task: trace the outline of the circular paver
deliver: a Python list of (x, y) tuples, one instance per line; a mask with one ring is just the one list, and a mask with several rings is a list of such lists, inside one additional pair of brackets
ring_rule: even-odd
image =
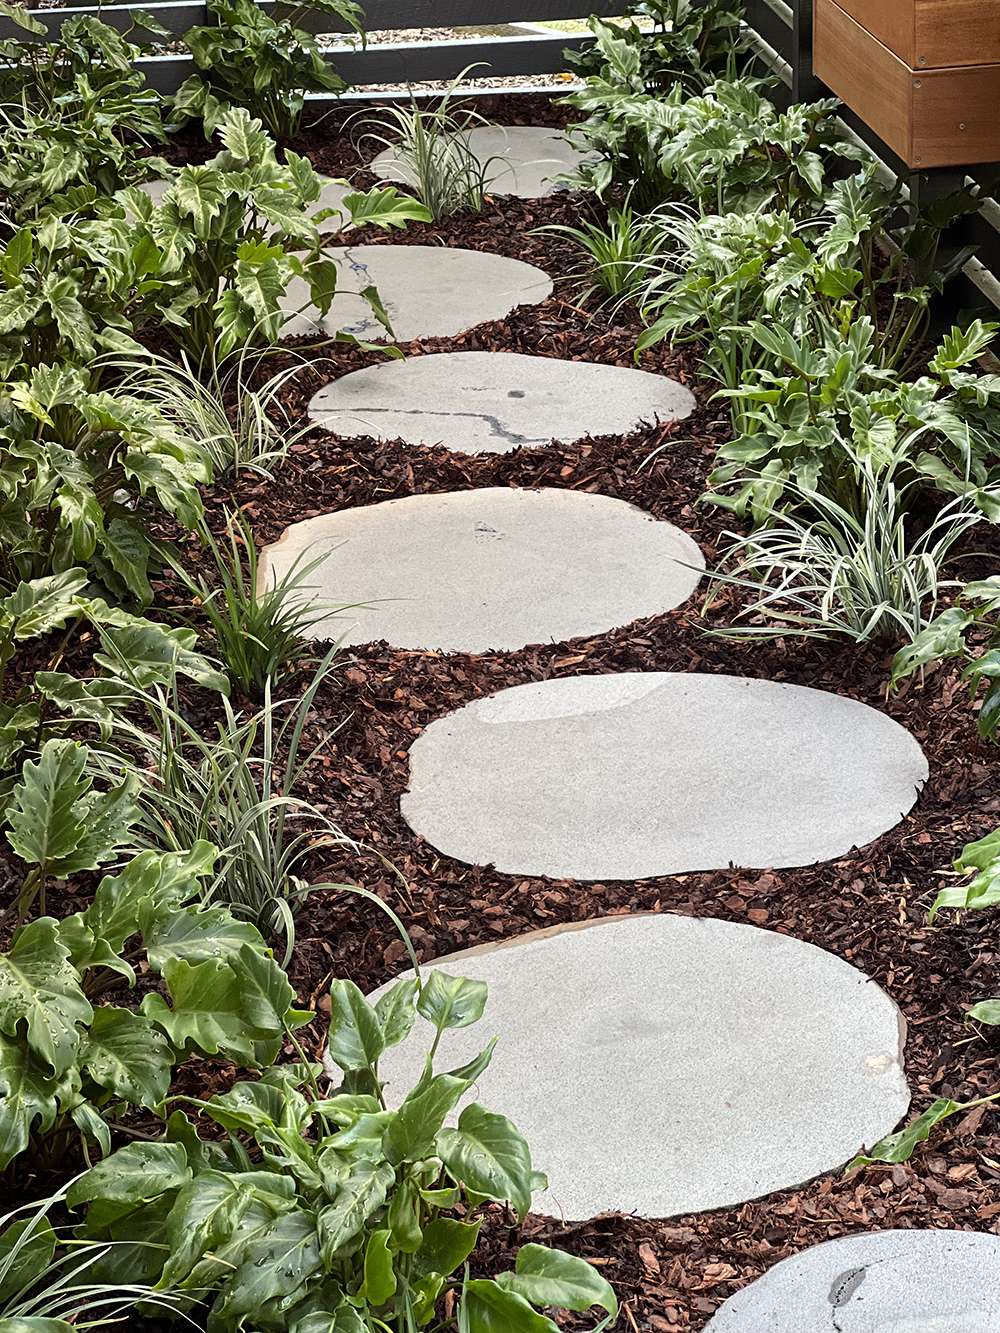
[(343, 637), (348, 644), (384, 639), (396, 647), (471, 652), (520, 648), (529, 643), (552, 642), (610, 629), (672, 608), (687, 599), (697, 586), (704, 563), (698, 546), (680, 530), (618, 499), (558, 489), (530, 490), (493, 488), (454, 493), (412, 496), (298, 522), (262, 554), (259, 576), (263, 587), (271, 586), (293, 567), (322, 555), (329, 557), (308, 576), (308, 588), (331, 605), (366, 603), (364, 607), (318, 623), (311, 632), (317, 637)]
[[(436, 1066), (448, 1070), (475, 1056), (493, 1034), (500, 1037), (491, 1066), (477, 1081), (470, 1098), (513, 1120), (531, 1145), (533, 1163), (549, 1177), (549, 1190), (537, 1199), (534, 1211), (580, 1220), (612, 1209), (654, 1218), (731, 1206), (835, 1170), (891, 1130), (906, 1113), (910, 1097), (901, 1065), (905, 1026), (896, 1006), (874, 982), (842, 959), (797, 939), (746, 925), (671, 915), (614, 918), (546, 931), (424, 965), (487, 982), (489, 999), (481, 1023), (445, 1034)], [(423, 1022), (404, 1046), (385, 1052), (379, 1066), (395, 1104), (419, 1078), (431, 1031)]]
[[(567, 188), (556, 178), (575, 171), (592, 157), (569, 142), (562, 130), (528, 126), (478, 126), (461, 133), (473, 153), (487, 168), (489, 193), (528, 198), (540, 198)], [(382, 179), (412, 186), (415, 180), (413, 169), (392, 147), (379, 154), (371, 164), (371, 170)]]
[(435, 848), (462, 861), (510, 873), (587, 880), (625, 880), (738, 866), (756, 868), (801, 866), (841, 856), (890, 829), (912, 805), (928, 771), (918, 742), (894, 721), (866, 705), (823, 691), (760, 680), (708, 674), (627, 673), (557, 679), (509, 688), (436, 720), (414, 743), (410, 752), (410, 786), (400, 805), (409, 824)]
[[(310, 215), (327, 208), (341, 209), (344, 199), (352, 192), (350, 188), (330, 178), (322, 177), (323, 183), (319, 200), (307, 208)], [(173, 181), (161, 178), (142, 183), (139, 187), (146, 194), (159, 206)], [(321, 234), (337, 234), (342, 230), (345, 219), (336, 214), (317, 225)]]
[[(387, 341), (390, 337), (359, 292), (374, 284), (390, 318), (394, 339), (401, 342), (428, 337), (452, 337), (485, 322), (503, 318), (519, 305), (543, 303), (552, 292), (553, 282), (542, 270), (517, 260), (490, 253), (440, 247), (382, 245), (330, 248), (324, 254), (338, 263), (343, 290), (336, 295), (325, 319), (307, 310), (295, 315), (285, 328), (285, 334), (319, 331), (330, 333), (342, 330), (369, 341)], [(308, 283), (294, 278), (283, 301), (287, 309), (298, 312), (309, 300)]]
[(345, 375), (319, 390), (309, 406), (313, 421), (340, 435), (367, 435), (419, 445), (442, 445), (463, 453), (505, 453), (517, 448), (545, 446), (556, 440), (570, 442), (589, 436), (624, 435), (646, 424), (688, 417), (695, 403), (688, 389), (664, 376), (621, 367), (500, 352), (457, 352), (388, 361)]
[(768, 1273), (730, 1298), (709, 1323), (706, 1333), (994, 1333), (1000, 1326), (1000, 1237), (982, 1233), (941, 1230), (890, 1230), (837, 1239), (811, 1248), (776, 1265)]

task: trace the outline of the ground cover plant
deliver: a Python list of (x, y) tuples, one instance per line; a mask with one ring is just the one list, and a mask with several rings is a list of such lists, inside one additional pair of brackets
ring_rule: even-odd
[[(136, 1327), (351, 1333), (637, 1328), (662, 1333), (700, 1330), (724, 1297), (785, 1255), (839, 1233), (889, 1226), (990, 1229), (1000, 1203), (995, 1097), (996, 730), (996, 380), (979, 361), (997, 333), (988, 321), (929, 336), (937, 295), (961, 256), (942, 264), (936, 243), (965, 198), (907, 216), (840, 133), (831, 103), (777, 110), (764, 69), (748, 57), (733, 4), (643, 3), (624, 27), (597, 21), (574, 107), (539, 98), (481, 103), (483, 122), (566, 124), (581, 113), (599, 195), (524, 201), (490, 196), (488, 171), (444, 147), (455, 123), (406, 107), (389, 139), (410, 139), (423, 169), (401, 189), (355, 190), (342, 222), (363, 243), (440, 244), (522, 257), (568, 282), (543, 306), (407, 352), (491, 349), (644, 367), (695, 386), (700, 406), (688, 424), (481, 458), (327, 433), (306, 420), (308, 396), (330, 377), (377, 363), (387, 352), (330, 334), (281, 344), (292, 283), (326, 312), (341, 280), (317, 228), (322, 177), (361, 175), (376, 147), (343, 109), (312, 123), (302, 94), (340, 86), (300, 19), (225, 0), (188, 45), (205, 63), (170, 109), (131, 71), (136, 37), (71, 19), (57, 44), (10, 48), (14, 96), (0, 127), (0, 901), (0, 1154), (5, 1188), (30, 1211), (0, 1220), (0, 1332), (55, 1333), (123, 1318)], [(544, 1166), (509, 1120), (472, 1100), (494, 1047), (451, 1069), (448, 1036), (484, 1015), (485, 989), (419, 963), (550, 925), (648, 909), (725, 918), (806, 938), (869, 972), (911, 1019), (907, 1061), (916, 1119), (839, 1173), (776, 1198), (668, 1222), (612, 1216), (567, 1224), (529, 1214)], [(595, 887), (458, 865), (415, 837), (399, 816), (409, 746), (432, 719), (508, 685), (592, 672), (709, 670), (809, 685), (869, 702), (914, 731), (932, 763), (926, 795), (899, 829), (833, 863), (791, 871), (728, 870)], [(303, 517), (407, 495), (510, 485), (558, 486), (625, 499), (691, 531), (708, 555), (712, 600), (608, 633), (501, 654), (437, 654), (311, 641), (322, 607), (302, 605), (310, 562), (274, 588), (260, 585), (259, 550)], [(395, 1046), (424, 1034), (430, 1058), (413, 1088), (384, 1089)], [(169, 178), (162, 203), (137, 187), (154, 175)], [(364, 996), (413, 966), (376, 1004)]]

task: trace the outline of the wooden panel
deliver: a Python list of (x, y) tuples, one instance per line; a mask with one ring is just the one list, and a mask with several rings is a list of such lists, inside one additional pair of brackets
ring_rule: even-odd
[[(562, 53), (568, 47), (578, 50), (589, 39), (557, 33), (551, 36), (533, 36), (445, 42), (380, 44), (364, 50), (333, 50), (329, 59), (348, 82), (355, 85), (451, 80), (471, 65), (480, 65), (470, 77), (546, 74), (559, 72), (567, 68)], [(138, 63), (153, 88), (164, 94), (173, 93), (195, 68), (191, 59), (183, 55), (142, 58)]]
[(1000, 0), (915, 0), (915, 59), (912, 63), (918, 68), (931, 68), (1000, 63)]
[(913, 69), (947, 68), (1000, 62), (1000, 0), (837, 0), (843, 10)]
[(839, 0), (840, 7), (869, 33), (876, 37), (880, 43), (898, 56), (912, 68), (916, 63), (915, 38), (915, 0)]
[(911, 129), (913, 73), (905, 64), (832, 0), (816, 0), (814, 12), (814, 67), (816, 75), (874, 130), (882, 140), (909, 165), (912, 151)]
[[(606, 16), (623, 13), (628, 0), (369, 0), (365, 5), (367, 30), (373, 31), (428, 27), (478, 26), (521, 21), (575, 18), (582, 13)], [(122, 32), (132, 26), (132, 9), (149, 12), (172, 33), (182, 33), (190, 27), (206, 22), (207, 10), (202, 0), (182, 0), (172, 3), (157, 2), (145, 4), (138, 0), (136, 4), (66, 7), (30, 12), (54, 34), (68, 17), (99, 12), (103, 21)], [(302, 26), (313, 31), (339, 31), (343, 27), (330, 15), (306, 13), (302, 19)], [(13, 37), (24, 40), (34, 40), (8, 19), (0, 17), (0, 38)], [(274, 0), (262, 0), (261, 8), (275, 8)]]
[(921, 168), (985, 163), (1000, 161), (1000, 64), (925, 71), (918, 74), (914, 82), (913, 105), (913, 153), (911, 165)]

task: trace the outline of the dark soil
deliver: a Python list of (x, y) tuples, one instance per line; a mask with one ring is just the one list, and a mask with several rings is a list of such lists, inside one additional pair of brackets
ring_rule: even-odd
[[(378, 644), (344, 654), (335, 682), (321, 692), (312, 731), (329, 742), (313, 767), (311, 798), (366, 848), (357, 856), (316, 852), (311, 879), (355, 881), (375, 891), (401, 913), (423, 960), (550, 925), (618, 913), (659, 911), (724, 918), (786, 933), (826, 948), (869, 974), (899, 1003), (909, 1027), (906, 1057), (915, 1110), (942, 1096), (964, 1100), (998, 1091), (998, 1036), (963, 1022), (965, 1007), (1000, 993), (994, 915), (944, 916), (928, 928), (926, 912), (961, 845), (1000, 824), (1000, 754), (977, 740), (968, 697), (953, 671), (939, 670), (885, 699), (891, 647), (789, 640), (748, 644), (706, 636), (705, 628), (724, 619), (724, 605), (706, 620), (696, 599), (681, 609), (595, 637), (482, 656), (403, 652)], [(452, 861), (418, 839), (399, 816), (410, 744), (430, 722), (467, 702), (510, 685), (568, 675), (638, 670), (717, 671), (824, 688), (884, 709), (912, 732), (928, 753), (930, 780), (914, 811), (876, 842), (833, 863), (793, 871), (726, 870), (626, 883), (588, 884), (504, 875)], [(1000, 1230), (1000, 1120), (982, 1108), (948, 1123), (905, 1165), (832, 1175), (743, 1207), (657, 1222), (613, 1215), (566, 1226), (533, 1218), (516, 1234), (496, 1222), (480, 1261), (488, 1271), (506, 1265), (521, 1240), (546, 1239), (597, 1262), (625, 1303), (622, 1328), (670, 1333), (701, 1329), (722, 1300), (785, 1256), (834, 1236), (894, 1226)], [(697, 500), (726, 421), (698, 384), (695, 352), (661, 350), (645, 354), (639, 364), (692, 383), (703, 399), (697, 416), (679, 426), (485, 458), (371, 440), (344, 440), (317, 429), (297, 443), (274, 483), (248, 476), (219, 485), (206, 499), (215, 524), (236, 504), (251, 518), (260, 544), (274, 540), (288, 523), (327, 511), (419, 493), (493, 486), (558, 486), (624, 498), (687, 529), (712, 558), (727, 520)], [(348, 976), (367, 990), (403, 969), (403, 947), (379, 910), (345, 894), (320, 891), (301, 909), (291, 974), (301, 999), (320, 1013), (310, 1040), (320, 1049), (325, 989), (331, 976)], [(634, 365), (635, 319), (581, 311), (571, 286), (561, 281), (550, 301), (455, 339), (412, 344), (406, 354), (477, 347)], [(579, 200), (559, 199), (537, 203), (497, 199), (481, 217), (456, 219), (438, 228), (412, 227), (391, 242), (460, 245), (517, 255), (565, 280), (576, 260), (562, 238), (530, 234), (540, 223), (579, 220)], [(286, 405), (294, 422), (319, 384), (379, 354), (301, 344), (295, 351), (307, 360)], [(330, 123), (303, 140), (319, 168), (346, 170), (344, 144), (321, 138)], [(225, 1068), (191, 1065), (184, 1090), (229, 1077)], [(617, 1151), (614, 1123), (606, 1132), (607, 1152)], [(985, 563), (975, 559), (962, 572), (980, 573)]]

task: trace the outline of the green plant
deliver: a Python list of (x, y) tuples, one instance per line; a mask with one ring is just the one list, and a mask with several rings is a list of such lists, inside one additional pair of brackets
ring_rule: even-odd
[(123, 393), (154, 408), (182, 437), (197, 442), (215, 479), (247, 471), (270, 478), (272, 466), (284, 460), (288, 452), (310, 429), (308, 423), (292, 430), (289, 416), (282, 402), (282, 394), (302, 368), (301, 360), (276, 373), (258, 387), (253, 386), (265, 356), (246, 347), (227, 362), (203, 368), (199, 375), (182, 352), (180, 362), (152, 355), (141, 358), (109, 357), (108, 366)]
[(226, 546), (221, 545), (204, 522), (200, 528), (201, 539), (212, 559), (213, 575), (209, 583), (202, 574), (192, 575), (178, 556), (168, 553), (167, 559), (202, 616), (208, 620), (220, 656), (232, 685), (259, 699), (268, 685), (276, 686), (288, 671), (314, 655), (307, 640), (311, 629), (338, 608), (307, 595), (309, 574), (327, 557), (321, 555), (310, 560), (301, 555), (281, 579), (265, 587), (262, 581), (252, 526), (243, 514), (231, 514), (227, 521)]
[(579, 299), (584, 302), (596, 293), (605, 301), (635, 302), (646, 289), (648, 269), (658, 261), (660, 249), (666, 242), (661, 228), (651, 228), (647, 217), (636, 213), (627, 199), (621, 207), (610, 206), (605, 223), (585, 220), (578, 225), (552, 225), (540, 228), (539, 232), (566, 236), (581, 252), (581, 268), (566, 276), (579, 284)]
[[(196, 649), (197, 637), (191, 629), (173, 629), (108, 605), (103, 599), (87, 595), (87, 575), (83, 569), (71, 569), (59, 574), (21, 583), (0, 602), (0, 780), (50, 736), (61, 735), (86, 723), (109, 729), (116, 716), (136, 695), (157, 686), (172, 689), (180, 675), (207, 689), (225, 691), (229, 682)], [(36, 671), (32, 680), (9, 687), (8, 668), (19, 647), (62, 630), (44, 669)], [(94, 674), (85, 678), (60, 670), (71, 639), (84, 631), (98, 642), (93, 657)], [(1, 782), (0, 789), (9, 790), (7, 781)]]
[[(1000, 829), (964, 847), (953, 868), (967, 882), (943, 889), (937, 895), (928, 916), (928, 924), (932, 924), (941, 909), (984, 910), (1000, 904)], [(919, 1116), (903, 1129), (880, 1140), (868, 1153), (853, 1160), (847, 1169), (879, 1163), (893, 1164), (908, 1161), (919, 1144), (926, 1142), (937, 1125), (958, 1114), (965, 1114), (979, 1107), (994, 1104), (1000, 1099), (1000, 1092), (963, 1102), (939, 1097)], [(988, 999), (971, 1006), (967, 1011), (967, 1021), (993, 1026), (1000, 1026), (1000, 999)], [(994, 590), (1000, 595), (1000, 583)]]
[[(321, 210), (311, 218), (309, 210), (319, 199), (323, 183), (307, 159), (288, 150), (284, 166), (277, 160), (274, 143), (244, 108), (225, 109), (216, 128), (224, 149), (203, 166), (186, 166), (174, 177), (159, 206), (137, 188), (119, 194), (121, 216), (127, 211), (139, 218), (158, 257), (155, 318), (198, 367), (210, 366), (248, 345), (271, 345), (279, 338), (283, 324), (294, 312), (284, 302), (293, 276), (306, 280), (312, 303), (325, 315), (337, 289), (338, 265), (322, 255), (322, 239), (315, 225), (335, 210)], [(389, 188), (346, 196), (344, 206), (350, 226), (373, 224), (389, 229), (429, 215), (421, 205)]]
[[(257, 931), (220, 908), (192, 905), (200, 896), (200, 880), (211, 872), (216, 849), (202, 842), (184, 853), (141, 853), (116, 876), (103, 878), (89, 907), (60, 921), (44, 915), (20, 927), (0, 960), (0, 1170), (30, 1150), (33, 1159), (59, 1159), (78, 1133), (106, 1154), (112, 1150), (108, 1118), (127, 1105), (157, 1108), (167, 1094), (173, 1065), (189, 1050), (224, 1056), (244, 1065), (266, 1066), (272, 1063), (285, 1036), (312, 1016), (292, 1009), (293, 991)], [(144, 997), (140, 1012), (94, 1002), (122, 979), (132, 986), (138, 961), (163, 979), (164, 994), (154, 990)], [(49, 797), (56, 808), (65, 792), (55, 789)]]
[(482, 212), (489, 186), (494, 159), (481, 160), (470, 145), (469, 134), (475, 127), (489, 124), (484, 118), (469, 108), (453, 108), (455, 90), (468, 71), (464, 71), (433, 106), (422, 106), (414, 99), (409, 106), (391, 106), (376, 116), (364, 116), (361, 121), (364, 131), (360, 141), (372, 140), (377, 147), (388, 149), (393, 153), (393, 170), (425, 206), (431, 220), (438, 221), (458, 211)]
[(708, 604), (717, 599), (717, 584), (757, 594), (752, 604), (740, 608), (732, 623), (716, 633), (729, 637), (846, 637), (858, 642), (882, 638), (918, 638), (944, 587), (940, 573), (960, 539), (982, 519), (969, 499), (955, 499), (943, 507), (924, 528), (915, 530), (912, 515), (920, 482), (902, 462), (913, 450), (904, 437), (895, 462), (856, 456), (848, 444), (839, 445), (854, 476), (852, 488), (861, 501), (849, 510), (829, 496), (791, 483), (782, 493), (795, 506), (788, 512), (772, 512), (762, 526), (742, 538), (728, 532), (730, 543), (714, 576)]
[[(327, 741), (303, 753), (303, 737), (318, 692), (330, 676), (335, 654), (331, 651), (321, 663), (304, 693), (298, 700), (273, 700), (267, 683), (261, 710), (246, 717), (236, 712), (226, 699), (213, 735), (207, 736), (161, 694), (136, 690), (133, 701), (146, 710), (144, 726), (118, 710), (112, 729), (113, 747), (94, 753), (94, 773), (105, 786), (116, 787), (137, 765), (148, 777), (136, 796), (140, 814), (133, 836), (146, 847), (176, 851), (205, 838), (222, 849), (214, 878), (204, 889), (206, 900), (221, 902), (268, 934), (284, 934), (287, 960), (295, 943), (294, 912), (312, 888), (299, 875), (304, 860), (319, 847), (351, 848), (355, 846), (322, 809), (299, 796), (312, 761)], [(323, 886), (363, 894), (356, 885)]]
[[(478, 1021), (487, 998), (484, 984), (433, 972), (424, 979), (403, 979), (373, 1007), (352, 982), (333, 982), (329, 1056), (343, 1072), (343, 1085), (326, 1097), (319, 1091), (317, 1065), (282, 1066), (221, 1096), (194, 1103), (197, 1113), (226, 1132), (220, 1141), (203, 1141), (180, 1111), (170, 1118), (163, 1141), (128, 1145), (75, 1183), (68, 1194), (71, 1206), (90, 1205), (79, 1233), (88, 1239), (121, 1243), (109, 1266), (166, 1288), (215, 1294), (207, 1325), (218, 1333), (248, 1328), (304, 1333), (341, 1329), (348, 1333), (413, 1333), (424, 1327), (468, 1333), (557, 1333), (557, 1325), (536, 1307), (605, 1311), (597, 1329), (608, 1328), (619, 1310), (610, 1285), (584, 1260), (532, 1244), (521, 1249), (515, 1270), (490, 1281), (462, 1276), (482, 1226), (474, 1211), (487, 1200), (510, 1205), (522, 1219), (542, 1178), (533, 1170), (528, 1144), (508, 1120), (474, 1103), (464, 1106), (454, 1129), (444, 1125), (492, 1057), (492, 1041), (474, 1061), (446, 1073), (434, 1073), (433, 1060), (445, 1032)], [(408, 1038), (419, 1014), (433, 1026), (434, 1038), (422, 1078), (396, 1110), (387, 1109), (377, 1067), (382, 1052)], [(165, 1237), (169, 1255), (135, 1252), (128, 1242), (153, 1230)]]
[[(996, 739), (1000, 724), (1000, 626), (997, 622), (997, 614), (1000, 610), (1000, 576), (993, 577), (966, 585), (954, 605), (938, 616), (912, 644), (898, 653), (892, 663), (890, 689), (930, 665), (957, 658), (967, 661), (962, 677), (969, 682), (971, 698), (975, 698), (985, 685), (985, 693), (977, 718), (979, 734), (986, 739)], [(973, 635), (981, 636), (986, 630), (986, 650), (976, 656)]]
[(121, 392), (94, 391), (86, 373), (68, 366), (40, 366), (28, 375), (0, 383), (0, 582), (12, 582), (86, 565), (109, 590), (146, 605), (152, 596), (146, 572), (152, 548), (143, 515), (152, 502), (186, 528), (197, 526), (203, 510), (197, 486), (211, 480), (207, 457), (197, 442), (183, 436), (151, 405)]
[(213, 135), (228, 105), (245, 107), (276, 139), (289, 139), (298, 132), (307, 92), (338, 93), (347, 87), (328, 61), (315, 36), (298, 25), (303, 15), (321, 11), (363, 36), (363, 10), (352, 0), (314, 0), (277, 13), (266, 12), (251, 0), (208, 0), (208, 9), (215, 21), (209, 26), (191, 28), (183, 37), (201, 74), (193, 75), (182, 84), (173, 101), (176, 120), (203, 119), (206, 137)]
[(104, 1244), (77, 1241), (53, 1227), (49, 1214), (65, 1199), (66, 1186), (48, 1199), (16, 1208), (0, 1216), (0, 1329), (5, 1333), (70, 1333), (79, 1328), (104, 1328), (121, 1322), (139, 1303), (152, 1310), (170, 1314), (176, 1307), (169, 1292), (155, 1292), (140, 1283), (109, 1284), (94, 1280), (90, 1271), (108, 1250)]
[(821, 493), (860, 518), (870, 498), (859, 486), (853, 456), (871, 459), (876, 467), (905, 465), (929, 487), (972, 501), (991, 522), (1000, 518), (999, 479), (990, 438), (996, 428), (1000, 378), (967, 370), (994, 335), (995, 327), (976, 323), (966, 330), (954, 329), (942, 342), (921, 377), (909, 382), (879, 363), (876, 329), (866, 314), (827, 331), (822, 341), (793, 333), (778, 320), (750, 322), (744, 332), (766, 364), (747, 374), (741, 387), (721, 391), (733, 403), (739, 436), (719, 449), (717, 466), (710, 476), (711, 501), (761, 522), (789, 495), (799, 499), (803, 491)]

